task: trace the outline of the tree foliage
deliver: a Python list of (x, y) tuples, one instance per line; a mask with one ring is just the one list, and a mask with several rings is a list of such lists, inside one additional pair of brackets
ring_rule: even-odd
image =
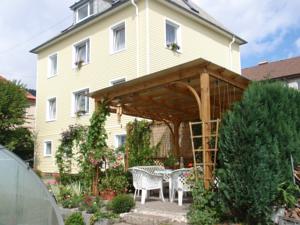
[(219, 154), (219, 168), (217, 172), (217, 176), (219, 181), (219, 188), (223, 200), (229, 209), (231, 214), (241, 222), (245, 222), (252, 225), (259, 224), (269, 224), (272, 211), (278, 197), (278, 188), (280, 184), (285, 182), (292, 183), (291, 155), (296, 163), (300, 163), (300, 94), (298, 91), (291, 89), (280, 83), (275, 82), (258, 82), (252, 84), (244, 94), (242, 101), (234, 105), (233, 109), (226, 114), (223, 119), (220, 131)]
[(129, 150), (129, 167), (145, 165), (149, 165), (153, 164), (153, 157), (154, 157), (157, 150), (157, 147), (151, 147), (150, 141), (151, 133), (151, 123), (145, 120), (140, 121), (136, 120), (134, 120), (134, 121), (127, 124), (127, 132), (126, 143), (127, 147)]
[(27, 128), (21, 127), (25, 121), (26, 109), (29, 105), (26, 96), (26, 92), (24, 86), (19, 82), (14, 81), (12, 82), (4, 80), (0, 80), (0, 143), (6, 147), (10, 150), (16, 153), (24, 159), (27, 159), (33, 157), (33, 152), (34, 146), (33, 135)]

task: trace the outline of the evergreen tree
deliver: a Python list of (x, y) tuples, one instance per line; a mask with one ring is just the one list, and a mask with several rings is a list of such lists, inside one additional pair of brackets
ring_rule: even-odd
[(233, 109), (226, 114), (223, 119), (220, 131), (219, 154), (219, 168), (217, 172), (220, 193), (223, 200), (226, 204), (231, 214), (240, 221), (253, 225), (258, 224), (269, 224), (273, 207), (276, 203), (276, 199), (278, 195), (278, 186), (283, 182), (287, 182), (292, 183), (291, 155), (297, 164), (300, 160), (300, 92), (289, 88), (283, 84), (278, 82), (256, 82), (251, 85), (244, 94), (242, 101), (234, 105)]

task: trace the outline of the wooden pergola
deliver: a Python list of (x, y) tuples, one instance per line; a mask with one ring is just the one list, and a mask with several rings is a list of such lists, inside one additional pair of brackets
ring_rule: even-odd
[(223, 113), (230, 108), (233, 103), (241, 99), (242, 94), (249, 84), (249, 80), (233, 72), (215, 64), (200, 58), (177, 66), (160, 71), (113, 86), (93, 92), (90, 96), (95, 99), (96, 103), (105, 99), (108, 100), (111, 112), (121, 114), (158, 121), (163, 121), (169, 128), (172, 134), (174, 146), (174, 154), (179, 157), (181, 154), (179, 143), (179, 130), (181, 122), (189, 122), (202, 121), (202, 145), (204, 149), (203, 157), (204, 165), (204, 180), (207, 187), (213, 176), (213, 168), (211, 165), (211, 153), (209, 150), (209, 137), (211, 132), (210, 125), (210, 121), (217, 119), (221, 119)]

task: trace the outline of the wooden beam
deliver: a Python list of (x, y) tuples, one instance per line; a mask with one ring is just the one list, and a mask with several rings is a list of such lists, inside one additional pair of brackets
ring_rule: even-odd
[(209, 139), (211, 130), (210, 129), (211, 112), (210, 109), (210, 89), (209, 74), (206, 72), (202, 72), (200, 75), (200, 79), (201, 101), (201, 113), (203, 125), (202, 126), (202, 142), (203, 150), (204, 182), (205, 188), (209, 188), (213, 175), (212, 173), (211, 158), (211, 153), (209, 150)]

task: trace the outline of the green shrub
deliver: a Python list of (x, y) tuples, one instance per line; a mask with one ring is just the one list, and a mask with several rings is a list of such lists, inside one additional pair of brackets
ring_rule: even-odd
[(219, 204), (216, 204), (216, 196), (214, 192), (210, 190), (205, 190), (203, 181), (198, 181), (192, 191), (193, 201), (193, 203), (190, 208), (190, 212), (189, 210), (188, 215), (189, 224), (194, 225), (214, 225), (218, 223), (219, 221), (219, 216), (217, 211), (217, 207), (219, 207)]
[(95, 215), (94, 213), (90, 219), (90, 225), (93, 225), (98, 221), (102, 219), (114, 219), (118, 217), (117, 215), (111, 212), (107, 212), (99, 211), (95, 213)]
[(114, 198), (111, 203), (111, 206), (110, 206), (113, 212), (118, 214), (123, 213), (129, 212), (135, 205), (135, 201), (134, 200), (131, 196), (122, 194), (123, 195), (119, 195)]
[(293, 183), (292, 179), (291, 156), (292, 156), (296, 164), (300, 162), (300, 103), (300, 92), (289, 88), (280, 83), (262, 82), (255, 82), (245, 92), (241, 102), (234, 105), (233, 109), (225, 114), (220, 128), (219, 145), (220, 150), (218, 159), (219, 161), (217, 173), (219, 190), (223, 201), (230, 210), (232, 217), (242, 222), (253, 225), (262, 224), (271, 224), (270, 218), (273, 210), (278, 204), (278, 200), (280, 193), (278, 188), (281, 183)]
[(83, 200), (80, 205), (79, 210), (84, 211), (84, 209), (87, 213), (91, 214), (95, 213), (99, 211), (103, 205), (103, 204), (99, 197), (95, 197), (87, 195), (86, 194), (83, 198)]
[(67, 219), (65, 223), (65, 225), (85, 225), (84, 220), (81, 213), (80, 212), (76, 212), (76, 213), (71, 214)]

